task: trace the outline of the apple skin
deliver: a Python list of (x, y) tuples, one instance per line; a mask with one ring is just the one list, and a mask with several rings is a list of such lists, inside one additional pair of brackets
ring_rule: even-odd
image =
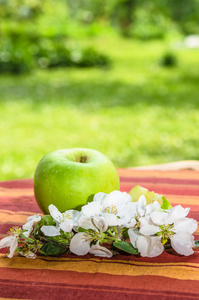
[[(54, 204), (61, 212), (71, 209), (78, 209), (92, 199), (94, 194), (100, 192), (109, 193), (114, 190), (119, 190), (120, 186), (118, 173), (112, 162), (103, 154), (95, 150), (80, 148), (76, 148), (72, 149), (66, 149), (56, 150), (45, 155), (39, 163), (36, 169), (34, 179), (34, 192), (37, 203), (41, 210), (45, 214), (49, 214), (48, 207), (50, 204)], [(80, 162), (81, 157), (86, 158), (86, 162)]]

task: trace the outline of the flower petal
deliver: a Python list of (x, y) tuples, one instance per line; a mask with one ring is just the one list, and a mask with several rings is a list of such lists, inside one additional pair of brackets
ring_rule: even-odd
[(59, 225), (61, 229), (65, 232), (71, 232), (73, 227), (73, 220), (69, 219), (61, 223), (59, 224), (61, 225)]
[(117, 209), (117, 211), (121, 210), (126, 204), (131, 202), (132, 199), (130, 195), (125, 192), (115, 191), (114, 191), (107, 195), (107, 196), (103, 204), (103, 208), (105, 209), (107, 207), (116, 207)]
[(130, 241), (134, 248), (137, 248), (136, 242), (138, 238), (140, 235), (138, 230), (137, 229), (133, 229), (131, 227), (128, 231), (128, 236), (129, 234)]
[(175, 233), (182, 232), (187, 232), (191, 234), (193, 234), (196, 230), (198, 226), (198, 224), (196, 220), (189, 218), (180, 218), (174, 221), (174, 229), (173, 231), (177, 232)]
[(153, 203), (146, 205), (146, 213), (145, 214), (146, 216), (152, 214), (150, 213), (155, 212), (159, 210), (160, 206), (160, 204), (156, 201), (153, 202)]
[(127, 227), (125, 228), (130, 228), (135, 226), (137, 222), (135, 218), (131, 216), (131, 214), (127, 212), (126, 216), (125, 216), (122, 218), (120, 218), (120, 226)]
[(119, 216), (122, 220), (123, 218), (123, 222), (127, 223), (130, 222), (131, 219), (137, 215), (137, 207), (138, 203), (136, 202), (129, 202), (131, 203), (127, 203), (123, 208), (118, 211), (117, 216)]
[(182, 255), (188, 256), (194, 253), (193, 249), (191, 249), (195, 246), (194, 242), (194, 238), (190, 233), (186, 232), (179, 232), (175, 234), (171, 236), (170, 235), (171, 244), (172, 248), (178, 253)]
[(165, 222), (166, 226), (168, 224), (173, 224), (176, 219), (186, 217), (188, 214), (190, 210), (190, 208), (185, 208), (185, 209), (180, 205), (176, 205), (178, 206), (173, 207), (170, 211), (168, 216)]
[(92, 217), (97, 214), (98, 216), (101, 212), (101, 205), (99, 203), (95, 202), (92, 202), (88, 203), (89, 204), (83, 206), (81, 210), (82, 214), (88, 217)]
[(33, 215), (33, 216), (28, 217), (27, 222), (21, 227), (25, 230), (28, 230), (22, 234), (24, 234), (24, 236), (29, 237), (30, 234), (33, 229), (34, 222), (39, 222), (41, 220), (41, 216), (37, 215)]
[(141, 256), (146, 257), (155, 257), (160, 255), (164, 250), (164, 248), (162, 244), (161, 243), (161, 237), (154, 237), (144, 236), (140, 236), (137, 241), (137, 245), (138, 251), (139, 251)]
[(10, 246), (10, 252), (8, 256), (6, 257), (12, 258), (15, 253), (15, 251), (18, 245), (18, 238), (15, 237), (12, 242)]
[(41, 219), (41, 217), (38, 213), (37, 215), (29, 216), (27, 219), (27, 223), (29, 221), (33, 221), (34, 219), (34, 222), (39, 222)]
[(148, 252), (150, 245), (150, 237), (146, 236), (139, 236), (136, 243), (138, 250), (139, 251), (141, 256), (146, 257), (148, 256)]
[(94, 225), (98, 228), (100, 232), (104, 232), (108, 229), (108, 225), (106, 220), (104, 218), (97, 215), (93, 217), (93, 221)]
[(109, 213), (104, 213), (103, 216), (106, 221), (106, 222), (108, 225), (109, 226), (116, 226), (121, 224), (120, 219), (118, 219), (116, 215)]
[(46, 225), (41, 227), (41, 231), (43, 232), (45, 236), (56, 236), (60, 235), (60, 228), (55, 227), (55, 226), (50, 225), (48, 226)]
[(78, 222), (78, 226), (83, 228), (86, 229), (96, 229), (96, 228), (93, 223), (92, 220), (92, 218), (87, 216), (82, 215), (79, 219)]
[(104, 192), (100, 192), (94, 195), (93, 202), (97, 202), (100, 206), (102, 206), (105, 199), (107, 195), (108, 194), (102, 193)]
[(78, 220), (81, 216), (82, 215), (79, 211), (75, 210), (70, 210), (66, 211), (64, 214), (63, 212), (63, 216), (65, 213), (68, 213), (71, 217), (73, 221), (73, 226), (77, 226), (78, 222)]
[(58, 222), (59, 223), (61, 223), (63, 221), (63, 217), (61, 212), (52, 204), (51, 205), (50, 204), (48, 208), (50, 213), (50, 214), (54, 220)]
[(93, 256), (107, 257), (109, 258), (113, 256), (111, 255), (113, 255), (111, 251), (104, 247), (99, 245), (99, 241), (98, 240), (97, 244), (93, 245), (92, 246), (89, 251), (89, 253), (95, 255)]
[(164, 250), (164, 247), (161, 242), (161, 237), (151, 237), (151, 241), (150, 248), (148, 253), (148, 257), (155, 257), (161, 255)]
[[(124, 226), (128, 228), (133, 227), (135, 226), (137, 222), (135, 218), (134, 218), (132, 219), (131, 220), (128, 224), (127, 224)], [(122, 223), (122, 225), (123, 225), (123, 224)]]
[(25, 222), (27, 223), (22, 226), (23, 230), (28, 230), (22, 234), (24, 234), (24, 236), (29, 237), (30, 234), (33, 229), (34, 221), (35, 220), (31, 220), (27, 222)]
[(78, 255), (84, 255), (88, 253), (90, 249), (90, 244), (91, 240), (88, 240), (86, 235), (85, 232), (80, 232), (76, 234), (75, 234), (71, 240), (70, 245), (70, 251), (75, 254)]
[(150, 215), (150, 217), (153, 223), (157, 225), (161, 225), (165, 224), (165, 220), (167, 219), (168, 215), (168, 213), (161, 211), (163, 212), (159, 211), (161, 212), (152, 212)]
[(143, 217), (139, 219), (140, 225), (140, 233), (147, 236), (156, 234), (157, 232), (161, 231), (161, 230), (158, 225), (154, 225), (150, 222), (150, 218), (148, 217)]
[(139, 199), (138, 200), (138, 209), (137, 207), (138, 211), (138, 212), (140, 216), (144, 216), (146, 207), (146, 199), (144, 195), (141, 195)]
[(15, 237), (10, 235), (6, 237), (2, 239), (1, 238), (0, 245), (0, 250), (1, 248), (10, 247), (12, 243), (15, 238)]

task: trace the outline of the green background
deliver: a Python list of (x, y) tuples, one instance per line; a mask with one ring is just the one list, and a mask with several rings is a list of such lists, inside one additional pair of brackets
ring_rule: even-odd
[[(32, 177), (39, 161), (46, 153), (56, 149), (79, 147), (91, 148), (100, 151), (109, 157), (118, 168), (146, 165), (182, 160), (199, 158), (199, 143), (198, 134), (199, 114), (198, 110), (199, 104), (198, 88), (199, 70), (199, 50), (186, 48), (182, 43), (187, 33), (182, 30), (179, 22), (175, 23), (166, 17), (160, 19), (171, 26), (160, 27), (165, 28), (164, 37), (154, 38), (154, 28), (159, 29), (160, 20), (151, 28), (151, 39), (149, 25), (147, 40), (146, 35), (137, 37), (136, 32), (140, 33), (146, 31), (147, 27), (139, 22), (139, 11), (145, 11), (138, 6), (137, 17), (137, 25), (128, 37), (121, 34), (121, 30), (107, 22), (108, 19), (84, 24), (75, 19), (67, 18), (64, 24), (64, 16), (58, 14), (65, 2), (59, 1), (56, 9), (46, 1), (46, 7), (43, 11), (40, 18), (40, 27), (36, 27), (38, 32), (42, 28), (43, 32), (54, 28), (54, 35), (61, 31), (66, 31), (69, 43), (73, 43), (74, 47), (85, 46), (92, 47), (109, 58), (111, 62), (106, 68), (63, 68), (43, 69), (35, 67), (28, 73), (14, 74), (6, 73), (0, 74), (0, 180)], [(162, 62), (165, 57), (166, 53), (170, 53), (176, 62), (171, 66), (165, 66)], [(5, 19), (4, 29), (9, 27), (12, 22), (17, 22), (14, 17)]]

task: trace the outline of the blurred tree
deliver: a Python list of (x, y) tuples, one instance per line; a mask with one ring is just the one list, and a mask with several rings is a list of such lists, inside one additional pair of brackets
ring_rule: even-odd
[(176, 24), (180, 31), (186, 34), (195, 33), (199, 32), (198, 22), (199, 14), (199, 0), (175, 0), (177, 1), (169, 0), (107, 0), (102, 1), (100, 0), (66, 0), (71, 17), (86, 24), (90, 24), (94, 22), (104, 21), (109, 22), (114, 26), (118, 28), (123, 35), (128, 36), (134, 34), (135, 31), (138, 38), (141, 31), (141, 37), (144, 35), (149, 37), (151, 32), (151, 36), (154, 37), (163, 36), (168, 29), (167, 25), (170, 23)]
[(128, 36), (130, 35), (131, 27), (133, 20), (134, 11), (136, 7), (136, 0), (119, 0), (117, 1), (116, 1), (112, 14), (113, 22), (118, 25), (121, 31), (121, 32), (124, 36)]
[(42, 12), (42, 3), (44, 3), (44, 1), (34, 0), (7, 0), (0, 0), (0, 16), (2, 17), (11, 19), (17, 21), (29, 20), (32, 21)]
[(138, 0), (137, 0), (137, 4), (136, 8), (134, 12), (133, 24), (131, 26), (131, 36), (141, 39), (145, 40), (157, 38), (162, 38), (166, 35), (164, 34), (170, 30), (171, 30), (172, 21), (171, 20), (165, 13), (163, 14), (159, 7), (152, 1), (147, 1), (143, 0), (142, 2)]
[[(60, 0), (58, 4), (55, 0), (45, 0), (41, 2), (40, 0), (0, 0), (0, 15), (2, 18), (2, 30), (0, 48), (0, 73), (10, 72), (11, 73), (18, 73), (30, 71), (33, 68), (38, 66), (42, 68), (75, 66), (80, 67), (101, 66), (108, 65), (110, 61), (106, 56), (101, 54), (96, 50), (90, 47), (84, 48), (77, 46), (71, 47), (68, 41), (66, 32), (54, 31), (50, 30), (46, 32), (41, 29), (39, 25), (39, 17), (44, 15), (50, 6), (55, 7), (53, 6), (61, 4), (61, 8), (66, 10), (65, 1)], [(66, 13), (62, 22), (67, 22)], [(57, 12), (54, 8), (53, 12), (55, 16)], [(57, 14), (55, 21), (59, 18), (59, 14)], [(47, 17), (44, 22), (48, 19), (49, 15)]]
[(199, 0), (193, 0), (185, 1), (179, 0), (171, 1), (173, 0), (168, 0), (168, 6), (169, 14), (173, 20), (177, 23), (180, 28), (185, 34), (198, 33), (199, 33), (198, 21), (199, 19)]
[(78, 21), (89, 24), (96, 21), (111, 22), (114, 26), (118, 27), (123, 35), (128, 36), (129, 34), (131, 25), (133, 21), (133, 12), (136, 4), (136, 0), (104, 0), (103, 2), (99, 0), (76, 0), (78, 1), (70, 0), (66, 0), (70, 12), (70, 16), (77, 19)]
[(152, 0), (153, 3), (165, 17), (170, 18), (178, 27), (180, 31), (185, 34), (194, 34), (194, 33), (198, 34), (199, 32), (199, 22), (198, 24), (199, 16), (199, 0), (188, 0), (190, 1), (182, 0)]
[(1, 27), (2, 31), (1, 33), (0, 56), (0, 72), (6, 72), (19, 73), (28, 71), (34, 66), (34, 62), (32, 58), (33, 54), (32, 51), (34, 50), (32, 46), (38, 42), (39, 36), (37, 31), (35, 22), (38, 17), (42, 12), (43, 1), (42, 3), (38, 0), (0, 0), (0, 17), (2, 18)]
[(24, 39), (24, 36), (28, 36), (25, 38), (30, 38), (35, 35), (37, 31), (35, 22), (40, 15), (42, 14), (43, 10), (44, 1), (34, 0), (0, 0), (0, 16), (2, 19), (2, 33), (1, 38), (8, 37), (14, 41), (15, 43), (17, 39)]
[(78, 1), (70, 0), (66, 0), (67, 4), (67, 6), (69, 9), (70, 15), (71, 17), (76, 19), (81, 22), (88, 24), (92, 23), (93, 21), (97, 21), (101, 20), (108, 19), (108, 8), (114, 0), (110, 0), (110, 4), (108, 4), (108, 0), (103, 1), (95, 0), (89, 1), (91, 0), (76, 0)]

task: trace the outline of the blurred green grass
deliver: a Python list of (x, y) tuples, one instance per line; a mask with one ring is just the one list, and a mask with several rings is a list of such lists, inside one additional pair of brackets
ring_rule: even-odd
[(57, 149), (79, 147), (86, 147), (95, 149), (102, 152), (110, 158), (117, 167), (127, 167), (160, 163), (188, 159), (199, 159), (199, 140), (198, 135), (199, 113), (198, 79), (199, 75), (199, 59), (198, 50), (180, 49), (176, 51), (178, 66), (171, 68), (163, 68), (159, 63), (162, 56), (167, 49), (167, 43), (162, 41), (151, 41), (145, 42), (123, 38), (112, 35), (105, 35), (85, 42), (96, 46), (98, 50), (109, 55), (112, 60), (112, 67), (108, 69), (77, 69), (73, 68), (35, 71), (28, 75), (13, 76), (9, 75), (0, 77), (0, 180), (32, 177), (39, 161), (47, 152)]

